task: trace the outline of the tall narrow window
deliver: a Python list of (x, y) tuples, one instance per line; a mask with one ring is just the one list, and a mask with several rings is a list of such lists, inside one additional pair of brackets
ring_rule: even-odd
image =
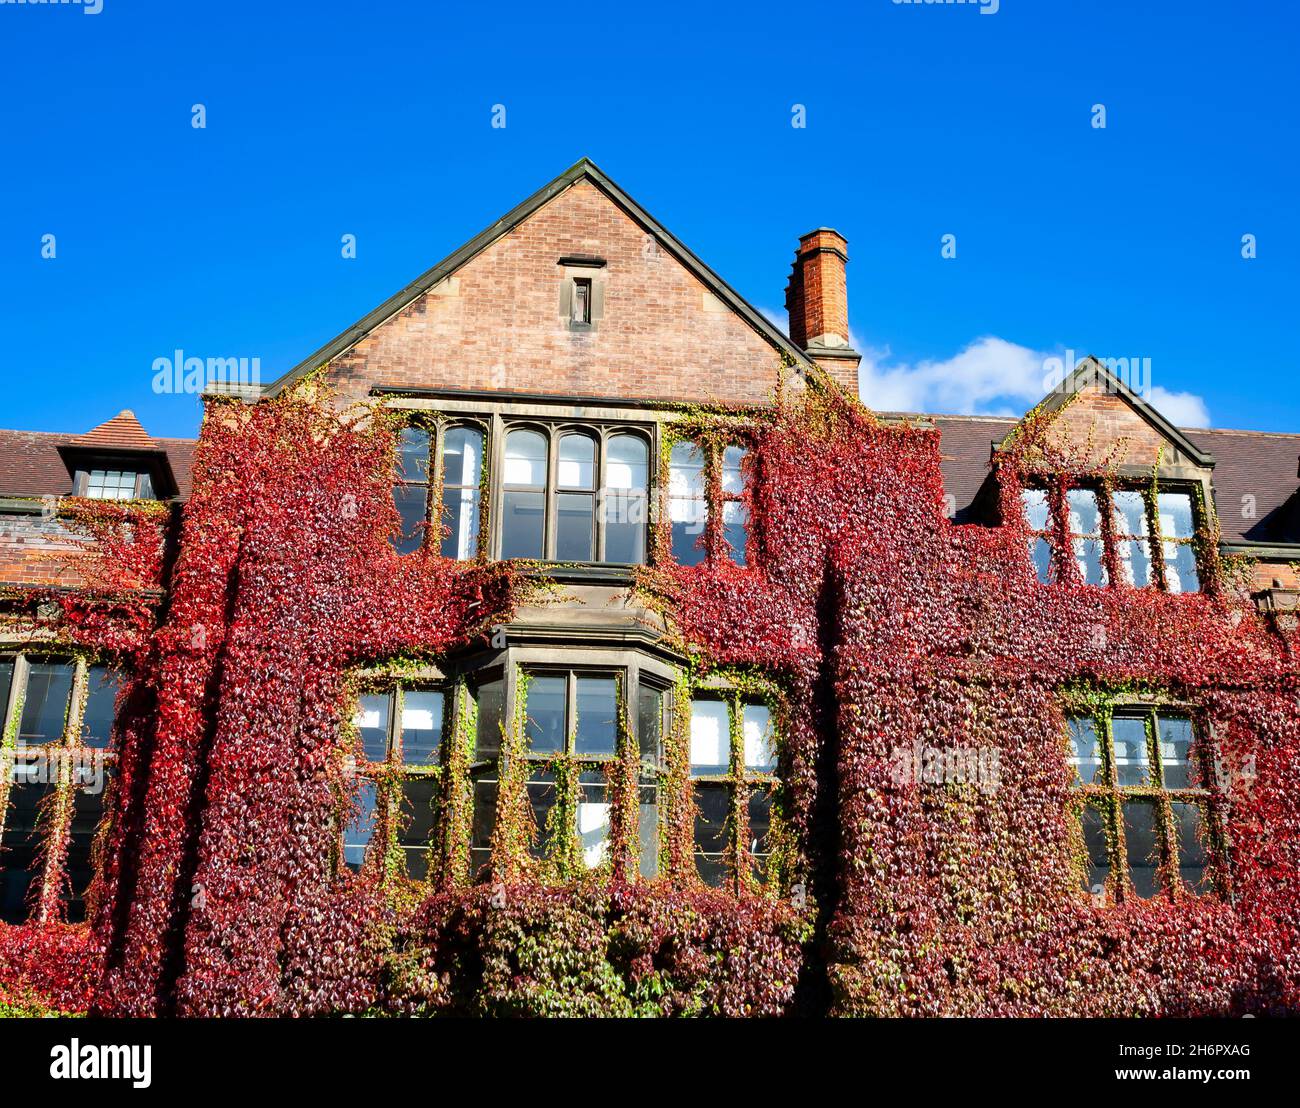
[(104, 796), (112, 780), (116, 756), (110, 747), (114, 708), (121, 681), (118, 671), (79, 659), (17, 654), (0, 657), (0, 735), (14, 735), (6, 811), (0, 812), (0, 920), (12, 923), (60, 918), (75, 924), (86, 916), (86, 896), (94, 880), (93, 845), (107, 808)]
[(409, 426), (402, 429), (399, 439), (398, 470), (393, 492), (394, 503), (399, 515), (399, 530), (392, 542), (398, 552), (404, 554), (417, 550), (423, 545), (428, 509), (429, 486), (430, 433), (422, 427)]
[(1185, 493), (1172, 493), (1160, 492), (1157, 497), (1165, 586), (1169, 592), (1198, 592), (1200, 587), (1196, 563), (1194, 518), (1191, 497)]
[(1107, 584), (1108, 576), (1105, 563), (1101, 524), (1101, 515), (1096, 492), (1089, 489), (1070, 489), (1067, 493), (1068, 521), (1072, 550), (1080, 578), (1087, 585), (1100, 586)]
[(716, 887), (740, 880), (746, 871), (761, 883), (768, 879), (772, 795), (776, 784), (777, 760), (771, 714), (766, 704), (746, 702), (737, 692), (699, 692), (691, 702), (690, 739), (690, 766), (696, 810), (694, 827), (696, 868), (703, 882)]
[(665, 690), (642, 680), (638, 690), (637, 731), (639, 762), (638, 800), (639, 872), (643, 878), (652, 878), (658, 874), (659, 836), (658, 803), (658, 788), (662, 762), (662, 744), (669, 698)]
[(639, 564), (645, 561), (646, 526), (648, 517), (649, 446), (646, 439), (638, 435), (621, 433), (612, 435), (607, 440), (602, 519), (604, 526), (604, 561), (610, 563)]
[(704, 451), (697, 445), (687, 441), (678, 441), (671, 447), (669, 483), (669, 513), (671, 525), (671, 547), (673, 559), (680, 564), (688, 566), (700, 563), (705, 557), (704, 540), (707, 518)]
[[(535, 855), (564, 860), (568, 841), (576, 841), (577, 855), (584, 867), (593, 869), (607, 860), (610, 825), (610, 801), (607, 771), (618, 755), (621, 678), (613, 674), (570, 672), (561, 673), (531, 672), (525, 679), (525, 712), (526, 758), (529, 768), (527, 789), (536, 824)], [(562, 795), (557, 787), (562, 769), (567, 783), (576, 776), (576, 791)], [(575, 794), (575, 807), (569, 808), (569, 798)]]
[(578, 324), (591, 324), (592, 278), (573, 278), (571, 322)]
[(506, 435), (504, 456), (501, 554), (502, 558), (540, 559), (545, 557), (547, 480), (549, 449), (546, 437), (537, 431), (516, 428)]
[(470, 880), (477, 880), (486, 873), (491, 859), (492, 841), (495, 825), (499, 792), (499, 764), (503, 727), (506, 716), (505, 679), (498, 669), (473, 688), (476, 717), (475, 748), (471, 774), (472, 802), (472, 823), (470, 847)]
[(444, 430), (442, 438), (443, 489), (442, 494), (442, 522), (444, 529), (440, 551), (442, 556), (462, 560), (473, 559), (478, 553), (480, 522), (480, 506), (484, 436), (478, 428), (467, 426), (455, 426)]
[(1051, 514), (1047, 491), (1043, 489), (1023, 489), (1021, 493), (1023, 507), (1031, 534), (1029, 538), (1030, 555), (1038, 580), (1042, 583), (1050, 583), (1055, 579), (1053, 564), (1054, 538), (1051, 522)]
[(1111, 717), (1076, 716), (1068, 720), (1074, 781), (1088, 868), (1085, 878), (1090, 892), (1101, 893), (1117, 875), (1116, 893), (1145, 900), (1159, 894), (1202, 893), (1211, 890), (1206, 844), (1210, 795), (1200, 768), (1205, 758), (1195, 747), (1194, 721), (1184, 713), (1159, 707), (1117, 707)]
[(589, 435), (576, 433), (567, 433), (561, 436), (559, 444), (556, 503), (556, 561), (592, 561), (595, 557), (596, 443)]
[(1125, 583), (1142, 589), (1151, 583), (1151, 564), (1149, 544), (1149, 528), (1145, 498), (1139, 490), (1117, 490), (1112, 494), (1113, 526), (1121, 575)]
[(362, 778), (358, 791), (356, 813), (343, 829), (343, 859), (348, 868), (360, 872), (376, 831), (383, 829), (401, 852), (406, 876), (416, 880), (427, 880), (436, 812), (438, 774), (442, 759), (444, 727), (448, 716), (445, 690), (431, 685), (402, 686), (361, 695), (352, 723), (360, 740), (358, 771)]
[(743, 467), (747, 452), (743, 446), (731, 445), (724, 448), (721, 461), (722, 522), (728, 557), (737, 565), (745, 566), (748, 532), (748, 509), (744, 497), (744, 484)]

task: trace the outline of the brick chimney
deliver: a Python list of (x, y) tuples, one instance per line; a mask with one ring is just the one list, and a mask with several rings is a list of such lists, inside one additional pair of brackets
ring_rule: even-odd
[(862, 358), (849, 344), (846, 277), (847, 241), (831, 228), (819, 228), (801, 237), (786, 292), (786, 305), (789, 316), (789, 335), (793, 342), (854, 396), (858, 395), (858, 367)]

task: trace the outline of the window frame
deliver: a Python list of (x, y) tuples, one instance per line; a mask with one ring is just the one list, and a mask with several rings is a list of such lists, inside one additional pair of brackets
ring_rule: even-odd
[[(378, 866), (386, 877), (394, 875), (423, 884), (430, 884), (435, 871), (445, 805), (443, 791), (450, 748), (459, 710), (460, 686), (437, 674), (395, 677), (366, 674), (351, 699), (352, 713), (348, 718), (352, 732), (351, 765), (356, 786), (349, 780), (347, 806), (337, 823), (335, 872), (370, 873)], [(439, 692), (442, 696), (441, 735), (437, 761), (408, 765), (403, 762), (402, 720), (406, 696), (410, 692)], [(407, 848), (399, 840), (406, 783), (414, 781), (433, 781), (429, 840), (425, 844), (426, 860), (425, 877), (411, 877), (407, 863)], [(385, 756), (380, 762), (366, 758), (362, 732), (357, 720), (365, 696), (386, 697)], [(370, 833), (362, 848), (362, 862), (354, 869), (347, 859), (348, 834), (354, 823), (356, 799), (366, 781), (375, 786), (375, 802)], [(383, 851), (374, 850), (377, 841), (383, 844)]]
[[(483, 556), (485, 531), (490, 524), (492, 509), (488, 492), (491, 470), (489, 460), (491, 445), (491, 428), (487, 421), (470, 416), (456, 415), (444, 417), (434, 414), (410, 411), (398, 432), (410, 428), (421, 430), (429, 436), (428, 472), (424, 481), (406, 479), (400, 472), (400, 445), (394, 464), (392, 487), (425, 488), (421, 541), (413, 549), (404, 551), (394, 546), (400, 556), (426, 553), (433, 545), (430, 536), (436, 531), (436, 548), (440, 555), (458, 561), (475, 561)], [(478, 490), (478, 525), (474, 533), (474, 554), (464, 559), (441, 554), (444, 520), (443, 497), (447, 488), (466, 489), (470, 487), (459, 483), (447, 485), (443, 454), (447, 433), (460, 428), (476, 430), (483, 437)]]
[[(752, 496), (754, 482), (752, 445), (745, 436), (738, 434), (722, 438), (675, 435), (668, 438), (663, 458), (663, 475), (659, 516), (664, 534), (659, 546), (667, 563), (687, 568), (700, 565), (730, 564), (742, 568), (755, 564), (752, 555), (754, 547)], [(703, 558), (691, 563), (679, 561), (673, 553), (671, 472), (672, 468), (672, 448), (679, 444), (690, 444), (703, 455), (703, 526), (701, 530)], [(727, 535), (727, 510), (729, 505), (740, 505), (744, 513), (745, 544), (736, 558)], [(725, 487), (725, 458), (727, 450), (738, 448), (744, 452), (738, 469), (741, 487), (739, 492), (729, 492)]]
[[(592, 494), (594, 509), (593, 560), (565, 560), (562, 564), (619, 569), (648, 564), (651, 546), (650, 506), (655, 497), (655, 435), (651, 426), (619, 420), (545, 419), (522, 416), (498, 416), (494, 432), (491, 501), (494, 506), (502, 506), (507, 486), (504, 475), (506, 438), (514, 430), (528, 430), (543, 435), (548, 447), (546, 483), (543, 493), (544, 507), (542, 554), (538, 561), (557, 563), (558, 518), (559, 474), (559, 448), (561, 439), (567, 434), (585, 435), (595, 441)], [(609, 440), (625, 433), (637, 438), (646, 449), (645, 519), (642, 523), (642, 562), (606, 562), (608, 524), (606, 515)], [(494, 510), (490, 526), (490, 557), (500, 561), (504, 540), (504, 512)]]
[[(8, 695), (0, 705), (0, 872), (5, 869), (4, 843), (12, 798), (20, 725), (32, 664), (64, 664), (72, 667), (62, 729), (57, 738), (23, 747), (24, 751), (58, 750), (55, 771), (46, 770), (51, 788), (37, 814), (32, 835), (36, 837), (25, 922), (38, 924), (90, 914), (88, 896), (102, 873), (96, 851), (112, 820), (114, 775), (118, 760), (116, 748), (117, 702), (130, 677), (112, 657), (65, 650), (0, 646), (0, 660), (14, 663)], [(84, 794), (99, 797), (100, 813), (89, 839), (89, 880), (83, 889), (74, 888), (68, 866), (78, 796)], [(114, 676), (115, 689), (112, 714), (103, 746), (88, 745), (84, 739), (85, 714), (91, 694), (91, 673), (99, 668)], [(84, 777), (87, 768), (98, 769), (100, 788), (89, 794)], [(34, 902), (30, 901), (32, 885), (40, 890)], [(51, 831), (51, 820), (58, 830)]]
[[(1213, 768), (1212, 731), (1195, 706), (1178, 701), (1121, 699), (1103, 704), (1067, 704), (1065, 708), (1067, 764), (1071, 766), (1070, 799), (1074, 832), (1083, 839), (1082, 819), (1089, 808), (1097, 814), (1105, 839), (1108, 873), (1103, 887), (1109, 903), (1136, 900), (1169, 900), (1230, 894), (1230, 884), (1219, 807), (1211, 785)], [(1148, 804), (1154, 811), (1157, 856), (1154, 869), (1158, 883), (1149, 896), (1140, 895), (1134, 884), (1129, 862), (1124, 804)], [(1189, 888), (1181, 876), (1179, 833), (1175, 818), (1175, 804), (1191, 804), (1199, 808), (1204, 864), (1201, 889)], [(1143, 721), (1147, 779), (1143, 784), (1120, 784), (1115, 755), (1114, 721), (1135, 719)], [(1165, 785), (1165, 768), (1160, 749), (1160, 719), (1187, 720), (1192, 736), (1186, 760), (1190, 784), (1180, 788)], [(1092, 720), (1102, 781), (1082, 782), (1070, 727), (1076, 719)], [(1090, 856), (1085, 842), (1080, 855), (1084, 888), (1089, 891)]]
[[(1038, 474), (1022, 484), (1019, 501), (1022, 522), (1027, 526), (1029, 563), (1037, 584), (1065, 584), (1087, 588), (1151, 590), (1175, 595), (1205, 593), (1208, 573), (1202, 562), (1199, 535), (1205, 525), (1203, 499), (1196, 494), (1204, 489), (1194, 481), (1133, 476), (1065, 482), (1051, 475)], [(1191, 515), (1192, 534), (1185, 538), (1164, 538), (1158, 510), (1158, 496), (1166, 494), (1187, 496)], [(1167, 543), (1189, 547), (1193, 552), (1198, 589), (1170, 590), (1163, 546)], [(1136, 492), (1142, 496), (1147, 533), (1139, 537), (1116, 531), (1115, 493)], [(1073, 491), (1093, 492), (1097, 502), (1100, 533), (1095, 536), (1074, 533), (1071, 527), (1068, 494)], [(1097, 539), (1102, 543), (1102, 568), (1105, 580), (1099, 585), (1088, 585), (1079, 569), (1074, 542)], [(1143, 541), (1147, 558), (1149, 582), (1145, 585), (1131, 584), (1126, 578), (1120, 546), (1129, 541)], [(1023, 494), (1033, 491), (1046, 493), (1048, 508), (1048, 529), (1033, 529)], [(1039, 578), (1033, 556), (1034, 544), (1044, 539), (1050, 547), (1048, 582)]]
[[(684, 736), (686, 773), (690, 796), (689, 811), (692, 872), (698, 881), (710, 884), (699, 871), (699, 858), (715, 858), (723, 868), (724, 878), (716, 887), (737, 893), (756, 887), (774, 886), (773, 815), (779, 816), (777, 801), (783, 785), (779, 706), (773, 696), (740, 688), (734, 684), (705, 683), (690, 689)], [(691, 727), (696, 701), (720, 701), (727, 706), (730, 764), (723, 774), (694, 774), (691, 758)], [(698, 822), (703, 818), (698, 801), (699, 788), (724, 790), (727, 797), (726, 846), (721, 853), (700, 851), (696, 838)], [(774, 761), (770, 771), (752, 770), (745, 764), (744, 733), (744, 708), (759, 705), (768, 710)], [(756, 853), (748, 843), (752, 839), (749, 816), (751, 797), (759, 790), (767, 791), (769, 819), (767, 852)], [(761, 857), (762, 869), (754, 864)]]

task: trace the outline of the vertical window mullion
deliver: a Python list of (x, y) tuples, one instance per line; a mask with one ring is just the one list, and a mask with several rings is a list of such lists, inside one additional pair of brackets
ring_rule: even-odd
[(555, 560), (558, 530), (557, 521), (557, 491), (559, 460), (558, 456), (560, 436), (554, 426), (549, 426), (547, 430), (548, 451), (546, 485), (544, 496), (544, 506), (543, 549), (547, 560)]
[(602, 426), (598, 431), (597, 446), (593, 479), (593, 494), (594, 556), (597, 562), (604, 563), (606, 559), (605, 552), (605, 524), (604, 517), (606, 512), (605, 467), (607, 444), (609, 436), (608, 428)]

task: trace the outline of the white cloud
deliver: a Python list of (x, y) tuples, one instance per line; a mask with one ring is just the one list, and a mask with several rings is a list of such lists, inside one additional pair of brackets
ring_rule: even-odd
[[(949, 359), (891, 363), (890, 350), (869, 349), (850, 332), (850, 343), (863, 354), (859, 380), (861, 399), (874, 410), (936, 414), (983, 415), (1017, 418), (1040, 402), (1056, 382), (1051, 377), (1050, 361), (1055, 358), (1059, 366), (1065, 354), (1064, 349), (1051, 353), (1039, 351), (993, 336), (979, 337)], [(1210, 415), (1203, 397), (1189, 392), (1173, 392), (1153, 384), (1142, 391), (1142, 396), (1174, 425), (1189, 428), (1210, 427)], [(759, 311), (785, 334), (787, 321), (785, 313), (761, 307)]]
[[(865, 403), (876, 410), (952, 414), (971, 414), (1018, 417), (1042, 400), (1055, 382), (1051, 378), (1049, 360), (1062, 357), (1033, 349), (993, 336), (983, 336), (949, 359), (890, 364), (889, 351), (864, 350), (860, 374), (860, 394)], [(1143, 397), (1175, 425), (1183, 427), (1210, 427), (1210, 415), (1204, 399), (1190, 392), (1172, 392), (1157, 385), (1144, 389)]]

